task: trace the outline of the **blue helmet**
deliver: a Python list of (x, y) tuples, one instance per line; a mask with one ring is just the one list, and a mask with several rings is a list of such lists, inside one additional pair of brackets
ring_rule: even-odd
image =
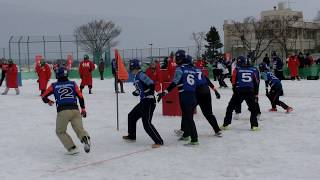
[(239, 56), (237, 59), (237, 65), (241, 66), (239, 67), (243, 67), (247, 66), (247, 58), (246, 58), (243, 56)]
[(183, 60), (183, 64), (192, 64), (192, 58), (193, 60), (192, 56), (188, 55), (187, 55), (185, 59)]
[(63, 67), (58, 67), (60, 68), (56, 69), (55, 73), (56, 75), (56, 79), (63, 78), (64, 77), (68, 77), (68, 73), (67, 69)]
[(186, 61), (187, 56), (186, 58), (186, 52), (183, 50), (178, 50), (175, 54), (175, 59), (177, 64), (180, 65), (185, 62), (182, 61)]
[(131, 61), (130, 59), (129, 69), (132, 70), (137, 69), (141, 69), (140, 62), (138, 59), (132, 59)]
[(259, 70), (260, 72), (269, 71), (269, 68), (266, 63), (263, 62), (259, 64)]

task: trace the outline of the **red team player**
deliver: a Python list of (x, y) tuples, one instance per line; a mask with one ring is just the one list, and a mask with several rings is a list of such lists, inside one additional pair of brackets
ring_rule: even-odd
[(80, 63), (79, 68), (79, 72), (81, 80), (81, 82), (80, 87), (81, 93), (85, 86), (88, 86), (89, 90), (89, 94), (92, 94), (92, 72), (95, 68), (95, 66), (93, 62), (89, 60), (89, 56), (88, 55), (84, 55), (84, 60)]
[(160, 66), (158, 62), (154, 62), (154, 61), (150, 64), (149, 68), (146, 69), (146, 75), (154, 82), (155, 86), (155, 90), (156, 92), (160, 92), (161, 90), (161, 85), (162, 79), (160, 70)]
[[(61, 67), (56, 70), (56, 74), (57, 82), (51, 84), (42, 96), (43, 101), (51, 106), (55, 103), (51, 100), (47, 98), (53, 94), (56, 102), (57, 113), (56, 124), (56, 133), (61, 142), (68, 151), (67, 154), (76, 154), (79, 152), (77, 148), (72, 139), (67, 132), (67, 128), (69, 121), (76, 134), (80, 140), (84, 145), (84, 149), (87, 154), (90, 150), (90, 138), (83, 126), (82, 120), (81, 116), (85, 118), (86, 117), (86, 113), (83, 95), (75, 82), (68, 79), (68, 71), (63, 67)], [(77, 98), (81, 108), (81, 114), (78, 108)]]
[(18, 68), (16, 64), (15, 63), (14, 64), (12, 59), (9, 59), (8, 62), (8, 67), (6, 73), (6, 88), (2, 95), (7, 95), (9, 89), (14, 88), (16, 92), (16, 95), (19, 95), (20, 92), (18, 86)]
[(41, 96), (44, 93), (47, 87), (47, 85), (51, 77), (51, 71), (49, 65), (43, 60), (42, 60), (39, 65), (36, 66), (36, 70), (38, 77), (39, 89), (41, 92)]

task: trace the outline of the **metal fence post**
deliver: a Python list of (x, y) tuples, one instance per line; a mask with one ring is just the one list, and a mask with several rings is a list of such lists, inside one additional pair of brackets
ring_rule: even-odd
[(11, 42), (13, 38), (13, 36), (11, 36), (9, 40), (9, 59), (11, 59), (11, 54), (12, 56), (11, 51)]
[(60, 51), (60, 59), (62, 59), (62, 48), (61, 35), (59, 35), (59, 39)]
[(30, 37), (28, 35), (27, 42), (27, 55), (28, 67), (29, 73), (30, 71), (30, 55), (29, 42)]
[(77, 35), (75, 36), (76, 38), (76, 53), (77, 61), (79, 61), (79, 48)]
[(43, 50), (44, 58), (46, 58), (46, 48), (45, 37), (43, 35)]

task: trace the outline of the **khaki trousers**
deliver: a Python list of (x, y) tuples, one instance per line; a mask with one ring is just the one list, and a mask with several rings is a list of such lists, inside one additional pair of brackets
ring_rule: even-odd
[(71, 122), (72, 127), (81, 142), (81, 139), (85, 136), (89, 136), (88, 134), (83, 127), (82, 118), (80, 113), (79, 110), (63, 110), (57, 114), (56, 123), (56, 133), (61, 142), (67, 150), (68, 150), (75, 145), (71, 138), (67, 132), (67, 127), (69, 122)]

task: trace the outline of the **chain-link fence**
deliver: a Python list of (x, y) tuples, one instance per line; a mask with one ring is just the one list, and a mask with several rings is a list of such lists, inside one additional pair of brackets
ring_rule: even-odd
[[(74, 62), (73, 66), (77, 66), (83, 57), (84, 54), (88, 54), (91, 56), (90, 58), (95, 60), (97, 63), (100, 57), (96, 57), (94, 52), (88, 52), (81, 49), (79, 44), (85, 40), (78, 40), (76, 36), (68, 35), (59, 35), (57, 36), (11, 36), (9, 42), (9, 47), (7, 51), (3, 49), (3, 57), (12, 59), (20, 66), (23, 71), (29, 71), (33, 68), (36, 56), (41, 55), (47, 62), (51, 63), (57, 60), (63, 60), (67, 59), (68, 54), (72, 56)], [(110, 53), (106, 52), (107, 55), (102, 57), (110, 58)], [(111, 60), (107, 59), (105, 60), (109, 62)], [(87, 41), (92, 41), (91, 39)]]
[[(0, 57), (13, 59), (15, 63), (20, 66), (22, 71), (29, 71), (33, 69), (36, 55), (41, 55), (47, 62), (51, 63), (57, 60), (66, 59), (69, 54), (73, 57), (74, 62), (73, 66), (76, 67), (82, 59), (84, 54), (89, 54), (91, 59), (94, 59), (97, 64), (100, 57), (95, 57), (94, 52), (88, 52), (84, 51), (80, 48), (79, 41), (76, 36), (68, 35), (59, 35), (57, 36), (11, 36), (8, 49), (0, 49)], [(204, 47), (189, 46), (183, 47), (173, 47), (155, 48), (151, 46), (150, 48), (137, 49), (120, 49), (119, 51), (126, 64), (131, 59), (135, 58), (139, 59), (144, 63), (148, 63), (152, 60), (156, 59), (163, 60), (164, 57), (170, 56), (171, 52), (175, 52), (179, 49), (184, 49), (190, 56), (196, 57), (204, 53), (205, 49)], [(111, 57), (114, 57), (114, 51), (108, 50), (102, 57), (104, 58), (107, 66), (111, 63)]]

